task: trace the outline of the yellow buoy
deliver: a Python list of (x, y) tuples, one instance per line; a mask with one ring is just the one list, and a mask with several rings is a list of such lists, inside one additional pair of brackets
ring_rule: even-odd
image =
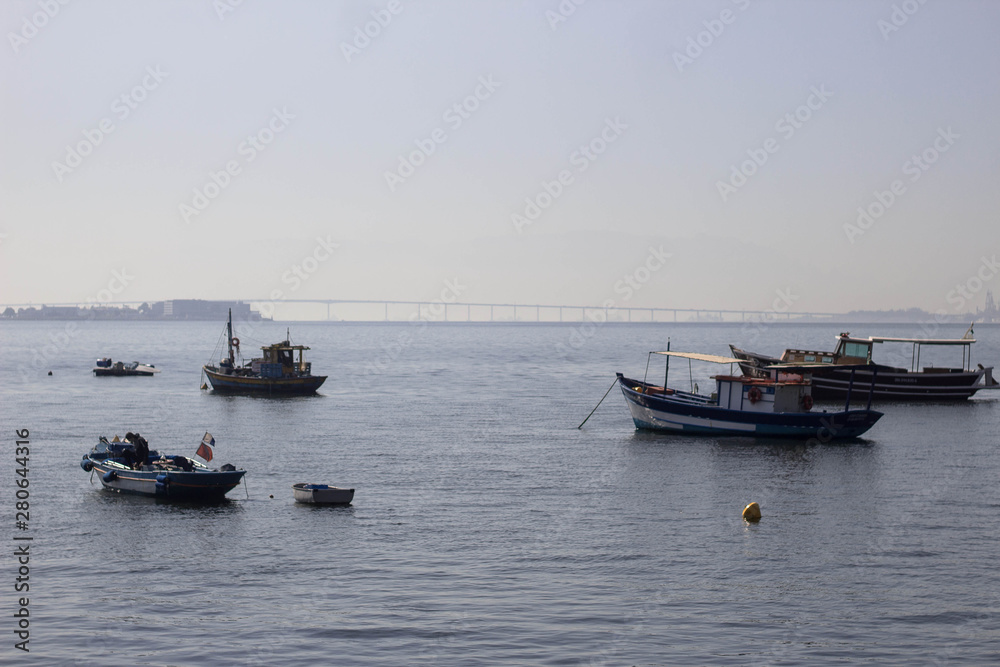
[(752, 502), (744, 508), (742, 515), (743, 519), (749, 522), (758, 522), (761, 518), (761, 513), (759, 504), (756, 502)]

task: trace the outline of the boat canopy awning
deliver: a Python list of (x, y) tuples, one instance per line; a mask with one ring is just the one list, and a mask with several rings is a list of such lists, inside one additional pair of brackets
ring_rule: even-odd
[(895, 343), (912, 343), (924, 345), (970, 345), (976, 342), (974, 338), (945, 339), (913, 338), (890, 337), (871, 337), (867, 339), (874, 343), (894, 342)]
[(656, 351), (649, 354), (654, 354), (685, 358), (713, 363), (728, 364), (740, 363), (741, 359), (708, 354), (671, 351)]

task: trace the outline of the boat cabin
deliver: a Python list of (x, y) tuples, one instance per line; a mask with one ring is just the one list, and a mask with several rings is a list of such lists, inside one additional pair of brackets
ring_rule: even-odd
[(834, 350), (835, 363), (839, 365), (849, 365), (866, 364), (871, 363), (873, 342), (872, 338), (866, 339), (851, 338), (849, 333), (843, 333), (839, 336), (836, 349)]
[(267, 375), (269, 370), (277, 377), (293, 375), (311, 375), (311, 363), (304, 360), (303, 351), (311, 349), (307, 346), (299, 345), (291, 345), (289, 339), (278, 343), (261, 347), (264, 357), (251, 359), (252, 372)]
[(744, 376), (720, 375), (712, 376), (716, 383), (717, 406), (724, 409), (758, 412), (806, 412), (812, 407), (811, 384), (804, 375), (772, 372), (772, 377), (766, 379)]
[[(773, 413), (808, 412), (813, 406), (811, 378), (807, 373), (796, 369), (766, 369), (766, 377), (753, 377), (733, 374), (733, 366), (739, 363), (739, 359), (708, 354), (668, 351), (649, 352), (646, 370), (642, 384), (633, 389), (639, 393), (668, 396), (680, 401), (716, 406), (723, 409), (751, 412)], [(699, 394), (690, 366), (692, 360), (730, 365), (730, 373), (710, 376), (716, 383), (716, 391), (709, 396)], [(667, 384), (670, 368), (669, 358), (687, 359), (691, 392), (668, 388)], [(666, 357), (663, 386), (656, 386), (648, 383), (649, 360), (654, 354)]]
[(839, 335), (835, 352), (810, 350), (788, 349), (781, 356), (781, 363), (823, 364), (854, 365), (871, 363), (873, 340), (869, 339), (852, 338), (849, 333), (844, 332)]

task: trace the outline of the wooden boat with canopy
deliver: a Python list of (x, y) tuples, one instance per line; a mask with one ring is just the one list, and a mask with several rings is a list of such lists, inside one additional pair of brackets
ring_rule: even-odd
[[(853, 368), (857, 369), (855, 377), (859, 385), (853, 390), (867, 396), (870, 387), (876, 399), (903, 401), (943, 401), (968, 399), (979, 390), (998, 387), (992, 375), (993, 367), (972, 366), (972, 346), (975, 342), (971, 326), (964, 337), (952, 339), (939, 339), (871, 336), (867, 338), (852, 337), (848, 332), (839, 334), (835, 351), (788, 349), (778, 358), (746, 351), (730, 345), (734, 357), (738, 357), (743, 375), (765, 378), (768, 374), (767, 367), (775, 364), (796, 365), (812, 368), (813, 396), (818, 400), (840, 400), (846, 396)], [(902, 344), (911, 346), (910, 368), (879, 364), (873, 361), (873, 346), (881, 344)], [(960, 366), (921, 366), (921, 355), (925, 347), (961, 348), (962, 362)]]

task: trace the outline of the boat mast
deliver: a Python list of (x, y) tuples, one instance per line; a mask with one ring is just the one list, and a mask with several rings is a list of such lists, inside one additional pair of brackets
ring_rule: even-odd
[[(665, 391), (667, 388), (668, 377), (669, 371), (669, 361), (670, 357), (668, 354), (666, 357), (665, 371), (664, 388)], [(670, 339), (668, 336), (667, 350), (669, 353), (670, 349)]]
[(228, 357), (231, 365), (235, 366), (235, 359), (233, 347), (233, 339), (232, 322), (231, 309), (230, 307), (227, 325), (227, 329)]

